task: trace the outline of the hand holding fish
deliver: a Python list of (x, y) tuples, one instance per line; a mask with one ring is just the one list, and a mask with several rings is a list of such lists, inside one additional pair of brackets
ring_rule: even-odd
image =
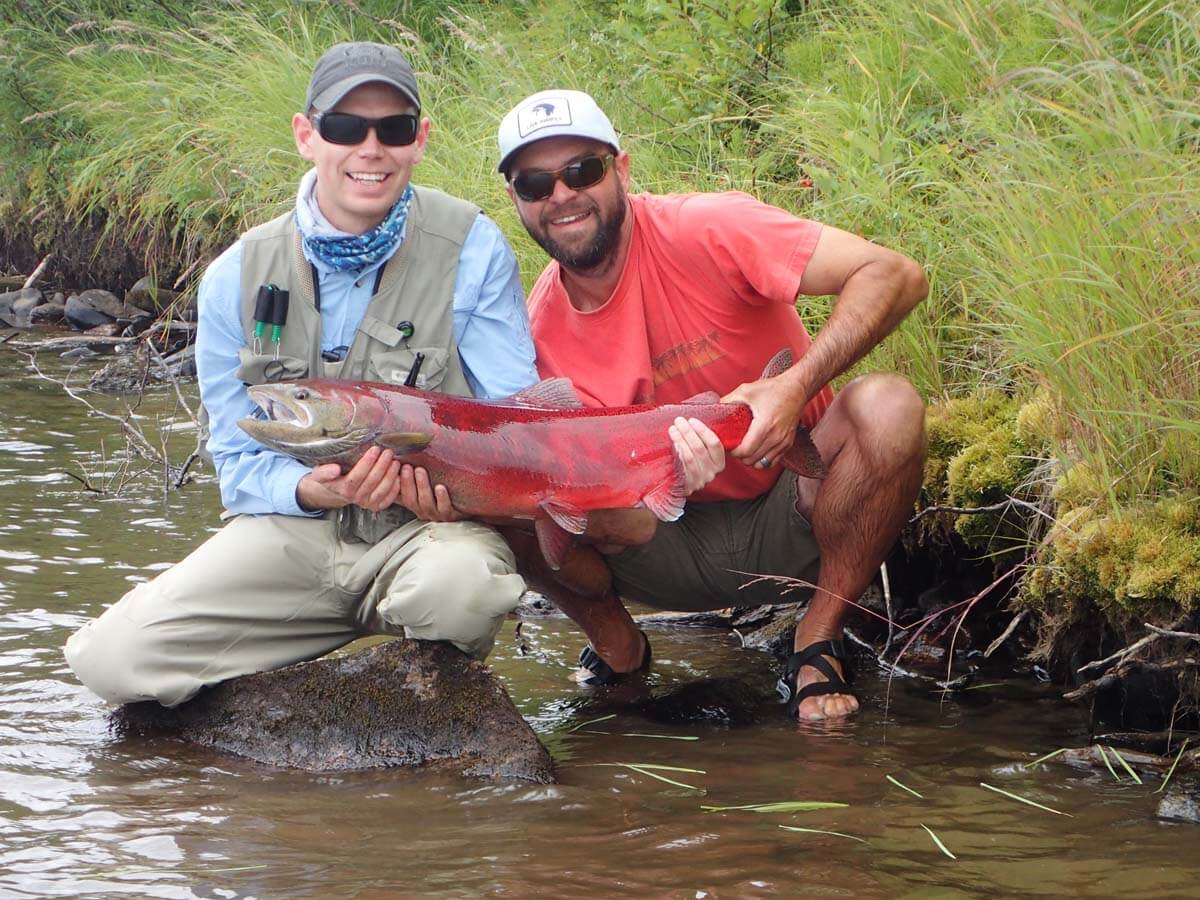
[(311, 511), (344, 507), (353, 504), (377, 512), (395, 503), (401, 492), (400, 465), (392, 451), (378, 447), (371, 447), (343, 476), (340, 466), (335, 463), (316, 465), (310, 473), (302, 478), (296, 489), (297, 500), (301, 508)]
[(742, 441), (730, 452), (733, 457), (748, 465), (757, 465), (767, 469), (788, 452), (794, 444), (801, 415), (808, 398), (793, 386), (776, 377), (742, 384), (720, 399), (725, 403), (743, 403), (750, 407), (753, 419)]
[(683, 466), (685, 477), (685, 493), (689, 496), (712, 481), (725, 468), (725, 451), (719, 437), (701, 421), (695, 418), (677, 417), (667, 431)]
[(400, 492), (397, 502), (411, 511), (420, 519), (425, 521), (448, 522), (459, 521), (467, 517), (453, 506), (447, 487), (443, 484), (433, 485), (425, 468), (404, 463), (400, 471)]

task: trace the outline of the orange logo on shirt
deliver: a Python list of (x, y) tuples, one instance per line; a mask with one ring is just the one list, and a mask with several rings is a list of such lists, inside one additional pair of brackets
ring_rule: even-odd
[(718, 346), (719, 332), (715, 330), (690, 342), (673, 347), (654, 358), (652, 364), (654, 383), (656, 387), (673, 378), (702, 367), (719, 359), (725, 355)]

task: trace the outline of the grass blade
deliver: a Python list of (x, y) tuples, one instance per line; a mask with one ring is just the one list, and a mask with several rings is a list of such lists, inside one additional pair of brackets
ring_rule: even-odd
[(1057, 756), (1067, 751), (1070, 748), (1061, 748), (1044, 755), (1028, 763), (1022, 765), (1023, 768), (1028, 768), (1039, 764)]
[(1096, 747), (1101, 757), (1109, 771), (1117, 782), (1120, 783), (1121, 779), (1117, 774), (1110, 762), (1106, 753), (1101, 745), (1097, 744)]
[(941, 840), (933, 831), (923, 824), (920, 825), (929, 835), (940, 850), (948, 857), (953, 860), (958, 859), (944, 844)]
[(687, 773), (694, 774), (708, 774), (703, 770), (659, 764), (639, 763), (617, 763), (616, 765), (636, 765), (642, 768), (649, 769)]
[(656, 773), (638, 765), (634, 764), (625, 764), (627, 768), (639, 773), (671, 785), (690, 790), (704, 792), (706, 791), (699, 787), (681, 782)]
[(921, 794), (903, 784), (892, 776), (889, 774), (884, 777), (896, 786), (920, 799), (925, 799)]
[(1164, 790), (1171, 778), (1191, 738), (1185, 738), (1173, 763), (1159, 788), (1154, 793), (1160, 793)]
[(865, 839), (855, 836), (838, 832), (825, 830), (784, 825), (777, 826), (782, 829), (794, 832), (801, 832), (835, 836), (845, 838), (864, 843), (869, 843)]
[(647, 738), (672, 740), (683, 741), (699, 741), (699, 736), (682, 736), (661, 734), (643, 733), (619, 733), (623, 736)]
[(783, 812), (795, 812), (842, 808), (847, 808), (849, 804), (838, 802), (812, 801), (785, 801), (769, 803), (728, 806), (720, 806), (702, 805), (701, 809), (707, 812), (720, 811), (750, 811), (762, 813)]
[(594, 719), (589, 720), (579, 724), (565, 732), (565, 734), (570, 734), (587, 726), (612, 719), (616, 717), (616, 714), (611, 714)]
[(980, 782), (980, 786), (1009, 798), (1034, 807), (1059, 815), (1063, 815), (1069, 817), (1073, 817), (1068, 813), (1062, 812), (1023, 797), (1000, 788), (995, 787), (986, 783)]
[(1110, 745), (1109, 750), (1117, 759), (1136, 784), (1143, 784), (1142, 780), (1115, 748)]

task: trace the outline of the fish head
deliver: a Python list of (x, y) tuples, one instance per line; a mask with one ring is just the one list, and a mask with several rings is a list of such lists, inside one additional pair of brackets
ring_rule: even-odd
[(267, 447), (311, 465), (338, 462), (346, 469), (358, 459), (380, 432), (385, 412), (383, 405), (371, 392), (358, 389), (350, 382), (304, 380), (251, 386), (248, 390), (249, 396), (259, 408), (259, 415), (240, 420), (238, 424), (250, 436)]

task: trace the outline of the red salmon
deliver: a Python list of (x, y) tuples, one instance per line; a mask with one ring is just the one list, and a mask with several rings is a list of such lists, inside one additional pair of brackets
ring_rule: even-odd
[[(249, 387), (249, 393), (267, 417), (242, 419), (239, 425), (260, 443), (312, 465), (338, 461), (346, 471), (372, 444), (390, 448), (400, 460), (426, 468), (432, 483), (446, 484), (455, 507), (468, 515), (533, 519), (543, 555), (557, 569), (574, 536), (585, 532), (589, 510), (647, 506), (661, 521), (674, 521), (684, 512), (684, 471), (668, 435), (668, 428), (679, 415), (704, 421), (728, 451), (740, 443), (752, 420), (748, 405), (721, 403), (716, 393), (701, 394), (679, 404), (584, 409), (567, 378), (545, 380), (505, 400), (478, 400), (373, 382), (312, 379)], [(805, 428), (799, 427), (793, 448), (780, 460), (786, 468), (808, 477), (823, 477), (825, 467)], [(790, 366), (790, 352), (782, 351), (767, 367), (764, 378), (778, 373)]]

